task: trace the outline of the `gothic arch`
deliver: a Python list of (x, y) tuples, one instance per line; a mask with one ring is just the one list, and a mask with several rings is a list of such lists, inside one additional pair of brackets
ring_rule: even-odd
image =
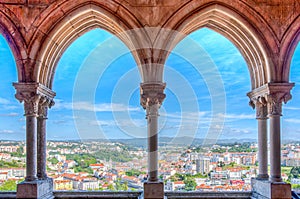
[(299, 15), (290, 26), (283, 38), (282, 43), (282, 49), (279, 62), (281, 67), (281, 72), (278, 72), (278, 75), (281, 75), (282, 81), (285, 82), (289, 82), (290, 70), (290, 66), (293, 55), (297, 46), (300, 41), (300, 15)]
[(20, 82), (25, 81), (24, 59), (25, 58), (27, 54), (25, 41), (15, 24), (14, 22), (18, 22), (19, 21), (16, 17), (15, 18), (13, 13), (10, 13), (8, 9), (7, 9), (2, 5), (0, 5), (0, 33), (3, 35), (7, 42), (13, 54), (16, 64), (18, 76), (18, 79)]
[[(49, 15), (40, 26), (42, 28), (49, 26), (48, 23), (54, 24), (46, 30), (39, 30), (36, 36), (37, 39), (33, 39), (31, 57), (36, 56), (36, 63), (34, 67), (34, 80), (46, 86), (51, 89), (55, 70), (58, 62), (63, 53), (72, 42), (80, 36), (92, 29), (101, 28), (115, 35), (121, 39), (130, 50), (133, 50), (136, 45), (139, 41), (133, 39), (133, 35), (128, 35), (126, 31), (140, 26), (137, 21), (130, 13), (124, 11), (123, 15), (124, 18), (115, 13), (110, 12), (98, 4), (90, 3), (87, 4), (77, 5), (76, 8), (67, 8), (71, 10), (67, 14), (61, 12), (61, 9), (68, 9), (63, 7), (56, 12), (63, 16), (56, 21)], [(138, 65), (139, 65), (139, 58), (136, 51), (132, 51), (132, 53)], [(40, 49), (34, 49), (33, 46), (40, 46)], [(69, 4), (65, 5), (69, 7)]]
[[(243, 56), (247, 63), (250, 75), (252, 89), (257, 88), (273, 80), (275, 75), (273, 59), (269, 59), (271, 54), (268, 50), (268, 43), (264, 42), (264, 37), (242, 16), (234, 9), (226, 5), (221, 5), (220, 3), (197, 6), (195, 4), (193, 9), (190, 4), (188, 9), (180, 9), (165, 25), (186, 35), (198, 29), (205, 27), (209, 28), (221, 34), (235, 44)], [(174, 40), (175, 44), (180, 41), (182, 36), (178, 36), (180, 37)]]

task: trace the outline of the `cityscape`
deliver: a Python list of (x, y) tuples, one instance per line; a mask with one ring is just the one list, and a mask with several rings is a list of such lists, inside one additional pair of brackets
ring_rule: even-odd
[[(100, 191), (104, 190), (111, 191), (135, 191), (143, 189), (143, 184), (147, 179), (147, 151), (145, 145), (139, 143), (134, 141), (124, 143), (117, 141), (98, 141), (90, 140), (88, 141), (48, 141), (47, 156), (47, 165), (48, 177), (53, 178), (53, 186), (54, 190), (85, 190), (89, 191), (94, 190)], [(164, 182), (164, 191), (251, 191), (251, 178), (256, 178), (258, 171), (257, 148), (257, 142), (246, 142), (240, 143), (236, 142), (234, 143), (222, 143), (209, 146), (205, 146), (195, 145), (189, 146), (170, 144), (162, 144), (159, 148), (159, 179)], [(26, 150), (24, 141), (0, 141), (0, 191), (12, 191), (16, 190), (16, 184), (24, 180), (26, 175), (25, 164), (25, 156)], [(290, 142), (282, 145), (282, 179), (292, 184), (292, 189), (299, 190), (300, 186), (300, 142)]]

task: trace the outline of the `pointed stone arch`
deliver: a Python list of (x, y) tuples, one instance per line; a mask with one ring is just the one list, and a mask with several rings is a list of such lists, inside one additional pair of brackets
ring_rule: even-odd
[[(138, 21), (128, 12), (123, 12), (124, 18), (116, 13), (112, 13), (99, 4), (89, 2), (88, 4), (77, 5), (76, 8), (70, 8), (69, 14), (61, 13), (61, 7), (57, 12), (64, 17), (60, 18), (58, 16), (58, 21), (53, 20), (51, 16), (47, 17), (40, 27), (43, 28), (39, 30), (36, 36), (37, 39), (33, 39), (34, 42), (31, 45), (31, 52), (30, 57), (35, 57), (36, 62), (33, 68), (34, 68), (33, 79), (51, 89), (55, 71), (58, 61), (64, 52), (71, 43), (83, 34), (95, 28), (101, 28), (117, 36), (131, 51), (138, 65), (140, 60), (134, 47), (136, 42), (135, 37), (126, 33), (126, 30), (137, 28), (139, 25)], [(51, 23), (54, 25), (46, 30), (44, 28), (47, 27), (46, 23)], [(34, 46), (41, 46), (35, 50)]]
[[(256, 30), (252, 24), (242, 16), (233, 8), (228, 5), (217, 3), (213, 4), (197, 6), (197, 5), (192, 6), (188, 5), (190, 9), (181, 9), (164, 25), (184, 34), (182, 35), (187, 35), (201, 28), (206, 27), (211, 29), (221, 34), (231, 41), (240, 51), (247, 63), (250, 75), (252, 89), (257, 88), (273, 80), (275, 75), (273, 59), (268, 59), (272, 53), (268, 50), (268, 43), (264, 42), (264, 37)], [(174, 39), (175, 45), (182, 39), (180, 34), (179, 38)]]
[(26, 45), (25, 41), (22, 35), (19, 31), (17, 26), (16, 25), (19, 21), (16, 17), (15, 18), (13, 13), (12, 13), (2, 5), (0, 5), (0, 34), (2, 34), (6, 40), (13, 54), (16, 63), (18, 78), (19, 82), (26, 81), (26, 72), (24, 68), (24, 62), (25, 62), (24, 58), (27, 56)]
[(282, 40), (282, 46), (279, 61), (281, 72), (278, 72), (278, 74), (284, 83), (285, 82), (289, 82), (291, 61), (294, 54), (296, 48), (300, 41), (300, 14), (293, 22), (290, 26), (288, 30), (286, 32)]

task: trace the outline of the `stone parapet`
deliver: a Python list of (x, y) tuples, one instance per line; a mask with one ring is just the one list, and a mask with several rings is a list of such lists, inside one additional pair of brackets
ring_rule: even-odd
[(144, 185), (144, 199), (163, 199), (164, 197), (164, 186), (163, 182), (145, 182)]
[(46, 199), (52, 199), (54, 198), (53, 193), (53, 180), (50, 178), (49, 178), (45, 180), (27, 181), (25, 181), (17, 185), (17, 193), (16, 198), (27, 198)]
[(283, 182), (271, 182), (267, 180), (263, 180), (253, 179), (251, 180), (252, 188), (252, 198), (261, 199), (290, 199), (292, 198), (291, 193), (291, 185)]

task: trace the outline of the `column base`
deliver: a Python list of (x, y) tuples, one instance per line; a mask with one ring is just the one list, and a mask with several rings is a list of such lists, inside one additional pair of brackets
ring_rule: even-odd
[(268, 180), (269, 179), (269, 175), (267, 174), (259, 174), (256, 179), (259, 180)]
[(144, 185), (144, 199), (163, 199), (164, 197), (164, 186), (163, 182), (145, 182)]
[(290, 199), (292, 198), (291, 193), (291, 185), (283, 182), (271, 182), (267, 180), (261, 180), (252, 178), (254, 179), (251, 180), (252, 190), (252, 197), (258, 199)]
[(24, 181), (18, 184), (17, 187), (17, 191), (16, 198), (27, 198), (46, 199), (52, 199), (54, 198), (53, 193), (53, 180), (50, 178), (48, 178), (44, 180), (28, 181)]

